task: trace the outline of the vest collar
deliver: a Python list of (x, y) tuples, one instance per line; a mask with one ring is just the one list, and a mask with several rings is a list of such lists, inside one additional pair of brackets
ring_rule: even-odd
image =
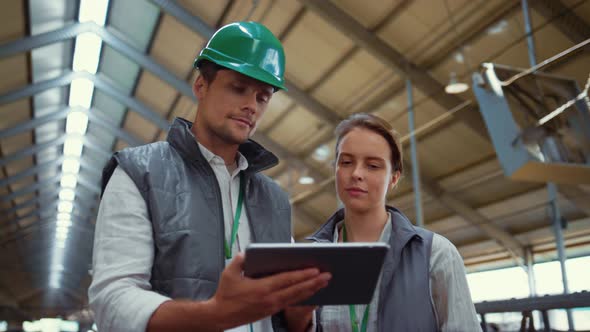
[[(392, 232), (389, 243), (392, 247), (401, 245), (402, 247), (413, 238), (417, 237), (421, 239), (421, 237), (406, 216), (397, 209), (390, 206), (386, 206), (386, 210), (390, 213), (391, 217), (390, 221), (392, 224)], [(315, 233), (306, 239), (318, 242), (332, 242), (332, 238), (334, 233), (334, 229), (339, 221), (344, 219), (344, 209), (340, 209), (333, 214)]]
[[(203, 163), (208, 164), (208, 162), (201, 152), (195, 137), (190, 130), (193, 123), (182, 118), (175, 118), (168, 133), (167, 140), (182, 156), (185, 160), (198, 163)], [(239, 146), (238, 151), (247, 159), (249, 167), (244, 171), (254, 173), (262, 171), (272, 167), (278, 164), (278, 158), (272, 153), (264, 148), (259, 144), (250, 139)]]

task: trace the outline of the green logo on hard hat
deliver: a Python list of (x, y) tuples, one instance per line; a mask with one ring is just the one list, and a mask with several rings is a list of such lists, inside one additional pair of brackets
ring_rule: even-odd
[(271, 31), (261, 24), (256, 22), (235, 22), (227, 25), (219, 29), (210, 39), (195, 61), (194, 66), (199, 67), (201, 60), (208, 60), (226, 68), (233, 70), (271, 85), (279, 89), (287, 90), (284, 85), (285, 54), (280, 42)]

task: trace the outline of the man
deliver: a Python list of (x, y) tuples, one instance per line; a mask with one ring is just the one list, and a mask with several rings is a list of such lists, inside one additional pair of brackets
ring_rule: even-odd
[(278, 164), (277, 157), (249, 139), (263, 115), (274, 92), (284, 88), (284, 51), (278, 39), (262, 25), (254, 22), (241, 22), (228, 25), (217, 31), (195, 61), (201, 73), (192, 86), (199, 103), (194, 124), (182, 119), (176, 119), (171, 128), (166, 142), (158, 142), (117, 152), (106, 166), (103, 175), (103, 194), (96, 225), (93, 261), (94, 276), (89, 291), (90, 306), (94, 310), (98, 329), (106, 331), (216, 331), (234, 328), (252, 331), (269, 331), (287, 327), (291, 330), (304, 330), (310, 319), (312, 310), (288, 309), (284, 314), (277, 314), (289, 306), (305, 299), (326, 285), (330, 276), (312, 269), (290, 272), (255, 280), (242, 276), (243, 254), (238, 253), (250, 242), (290, 242), (290, 208), (287, 195), (271, 180), (259, 172)]

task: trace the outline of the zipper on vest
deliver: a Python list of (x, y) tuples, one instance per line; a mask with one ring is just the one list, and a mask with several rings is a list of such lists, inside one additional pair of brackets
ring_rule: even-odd
[(219, 212), (219, 216), (218, 220), (220, 233), (219, 232), (221, 242), (218, 243), (219, 261), (219, 272), (218, 270), (219, 277), (218, 282), (221, 277), (221, 273), (222, 273), (225, 267), (225, 258), (223, 245), (223, 241), (225, 241), (224, 216), (222, 199), (221, 195), (220, 186), (216, 176), (210, 165), (206, 165), (209, 167), (204, 167), (210, 172), (209, 176), (212, 177), (215, 184), (214, 186), (218, 202)]
[[(251, 215), (249, 211), (248, 201), (246, 193), (248, 192), (248, 190), (251, 180), (250, 182), (250, 177), (247, 177), (244, 173), (244, 178), (246, 182), (244, 186), (244, 199), (243, 203), (245, 208), (245, 212), (247, 217), (248, 223), (248, 225), (250, 229), (250, 235), (251, 239), (247, 239), (249, 243), (256, 243), (257, 241), (256, 233), (255, 229), (252, 224), (252, 220)], [(245, 248), (242, 249), (245, 251)]]

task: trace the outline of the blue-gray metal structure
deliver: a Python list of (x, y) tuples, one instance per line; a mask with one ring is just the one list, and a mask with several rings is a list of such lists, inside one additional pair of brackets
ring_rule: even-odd
[(118, 51), (165, 81), (184, 95), (194, 100), (196, 100), (192, 93), (191, 87), (184, 81), (180, 79), (143, 52), (138, 50), (124, 40), (121, 33), (110, 27), (103, 28), (92, 22), (86, 22), (84, 23), (75, 23), (60, 29), (28, 37), (4, 44), (0, 48), (0, 58), (6, 57), (51, 44), (71, 39), (83, 33), (93, 32), (100, 37), (102, 41), (109, 45)]
[[(576, 184), (590, 183), (590, 167), (588, 163), (590, 159), (590, 151), (585, 147), (590, 140), (590, 114), (588, 106), (585, 102), (576, 102), (571, 109), (564, 112), (571, 129), (582, 142), (579, 152), (585, 160), (577, 161), (567, 160), (566, 155), (553, 153), (554, 149), (550, 150), (551, 136), (547, 136), (542, 125), (535, 124), (522, 128), (523, 124), (518, 122), (514, 112), (528, 112), (532, 110), (518, 98), (518, 94), (525, 88), (521, 87), (517, 91), (506, 85), (499, 75), (505, 76), (511, 73), (519, 73), (517, 69), (490, 63), (483, 63), (483, 73), (475, 73), (473, 79), (473, 88), (479, 104), (481, 113), (485, 121), (499, 160), (507, 176), (517, 180), (538, 181), (551, 181), (564, 184)], [(515, 81), (514, 85), (523, 83), (533, 86), (539, 82), (544, 84), (544, 89), (561, 98), (567, 100), (578, 95), (580, 91), (576, 82), (563, 78), (541, 73), (530, 74), (531, 82)], [(509, 103), (508, 96), (513, 96), (521, 103), (513, 110)]]
[(551, 323), (548, 316), (548, 311), (556, 309), (569, 309), (590, 307), (590, 293), (584, 291), (578, 293), (558, 295), (546, 295), (542, 297), (534, 297), (519, 299), (480, 302), (475, 304), (476, 311), (480, 316), (483, 323), (481, 328), (485, 332), (489, 331), (485, 318), (486, 314), (498, 313), (519, 312), (523, 314), (523, 325), (526, 321), (525, 317), (529, 319), (529, 325), (525, 326), (521, 325), (521, 331), (528, 331), (533, 326), (531, 312), (536, 311), (540, 311), (543, 319), (543, 331), (554, 331), (551, 327)]
[[(564, 294), (569, 294), (568, 282), (565, 263), (566, 259), (564, 245), (562, 230), (561, 215), (559, 208), (559, 203), (557, 200), (557, 190), (556, 185), (552, 182), (548, 182), (547, 187), (549, 199), (549, 203), (551, 207), (553, 223), (561, 272)], [(533, 67), (537, 65), (537, 61), (534, 37), (532, 32), (532, 28), (530, 16), (530, 12), (528, 4), (528, 0), (521, 0), (522, 8), (524, 19), (527, 44), (527, 48), (530, 66)], [(567, 310), (568, 327), (570, 331), (574, 331), (574, 322), (571, 310)], [(542, 95), (542, 91), (539, 88), (539, 91)], [(532, 273), (531, 268), (528, 273)]]
[(412, 172), (412, 178), (414, 194), (416, 217), (416, 224), (420, 227), (424, 227), (423, 208), (421, 194), (420, 174), (418, 161), (416, 136), (414, 134), (415, 130), (414, 107), (414, 103), (412, 87), (412, 83), (410, 79), (406, 79), (406, 83), (408, 104), (408, 126), (410, 134), (410, 144)]

